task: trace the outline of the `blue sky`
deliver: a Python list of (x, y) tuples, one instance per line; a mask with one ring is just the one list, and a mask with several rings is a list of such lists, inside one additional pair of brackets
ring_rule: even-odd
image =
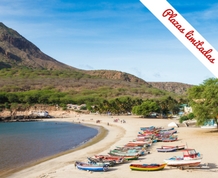
[[(198, 85), (208, 78), (215, 77), (164, 25), (138, 0), (75, 0), (37, 0), (33, 1), (27, 0), (0, 0), (0, 19), (5, 25), (18, 31), (20, 34), (39, 47), (43, 52), (61, 62), (80, 69), (91, 70), (96, 70), (101, 69), (122, 71), (132, 74), (149, 82), (178, 82)], [(196, 0), (167, 0), (200, 34), (218, 51), (218, 0), (212, 0), (202, 1)]]

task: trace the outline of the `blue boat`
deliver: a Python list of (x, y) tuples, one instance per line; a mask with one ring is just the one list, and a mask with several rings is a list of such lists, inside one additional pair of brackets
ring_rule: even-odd
[(142, 127), (139, 129), (143, 131), (150, 130), (155, 130), (155, 127), (153, 126), (149, 126), (151, 127)]
[(172, 152), (177, 151), (177, 147), (176, 146), (174, 147), (166, 147), (156, 148), (158, 152)]
[(75, 167), (76, 167), (81, 170), (96, 172), (101, 172), (106, 171), (108, 170), (108, 166), (105, 165), (101, 166), (87, 163), (76, 161), (75, 163)]

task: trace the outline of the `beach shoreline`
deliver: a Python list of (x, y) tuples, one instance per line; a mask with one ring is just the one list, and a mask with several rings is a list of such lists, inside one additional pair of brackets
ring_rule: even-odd
[[(122, 177), (124, 178), (141, 176), (145, 175), (145, 172), (131, 171), (128, 163), (126, 164), (120, 165), (111, 169), (107, 172), (101, 173), (92, 173), (75, 169), (74, 162), (78, 160), (85, 161), (87, 158), (96, 154), (107, 154), (110, 149), (114, 149), (116, 146), (120, 146), (135, 138), (141, 127), (150, 126), (162, 127), (166, 128), (173, 120), (163, 119), (145, 119), (134, 116), (111, 116), (89, 115), (82, 115), (75, 122), (75, 118), (60, 118), (59, 121), (69, 121), (84, 124), (90, 124), (104, 127), (108, 132), (104, 138), (93, 144), (81, 149), (79, 149), (73, 152), (62, 155), (25, 169), (8, 176), (11, 178), (18, 178), (23, 177), (34, 178), (55, 177), (60, 178), (62, 177), (67, 178), (72, 176), (76, 178), (83, 177), (101, 178), (102, 177), (107, 178), (111, 177), (118, 178)], [(214, 168), (208, 171), (183, 171), (166, 167), (161, 173), (164, 177), (175, 176), (179, 178), (186, 177), (206, 177), (210, 172), (210, 177), (216, 177), (218, 161), (212, 154), (218, 148), (217, 144), (212, 147), (207, 145), (216, 141), (218, 137), (217, 132), (211, 133), (208, 131), (197, 128), (180, 127), (182, 128), (177, 128), (179, 140), (177, 142), (169, 144), (186, 144), (190, 147), (194, 148), (205, 156), (203, 158), (203, 163), (207, 163)], [(156, 148), (164, 143), (156, 143), (150, 149), (151, 154), (144, 156), (133, 163), (162, 163), (164, 159), (170, 157), (173, 153), (169, 153), (165, 154), (157, 153)], [(154, 178), (160, 176), (158, 172), (149, 172), (149, 177)], [(114, 119), (119, 119), (119, 122), (114, 122)], [(126, 123), (120, 122), (120, 121), (125, 119)], [(95, 122), (100, 119), (100, 124)], [(201, 144), (203, 140), (204, 144)], [(176, 154), (182, 154), (180, 153), (174, 153)]]
[[(5, 178), (15, 173), (23, 170), (34, 166), (36, 165), (47, 161), (58, 157), (64, 155), (71, 153), (76, 151), (87, 147), (98, 142), (99, 140), (104, 139), (104, 138), (108, 133), (108, 129), (107, 131), (104, 127), (93, 124), (84, 123), (78, 122), (73, 122), (68, 119), (66, 120), (62, 118), (55, 118), (51, 119), (41, 119), (36, 121), (45, 122), (67, 122), (75, 124), (81, 124), (87, 127), (90, 127), (98, 130), (98, 134), (89, 140), (84, 143), (81, 144), (72, 149), (50, 156), (37, 160), (35, 160), (30, 163), (28, 163), (24, 166), (19, 167), (12, 170), (7, 170), (3, 172), (0, 172), (0, 177)], [(35, 122), (34, 120), (33, 122)]]

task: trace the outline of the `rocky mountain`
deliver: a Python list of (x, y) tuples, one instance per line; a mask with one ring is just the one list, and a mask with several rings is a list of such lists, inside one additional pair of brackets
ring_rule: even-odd
[[(99, 87), (120, 88), (121, 90), (126, 89), (134, 91), (136, 95), (147, 97), (147, 96), (151, 97), (152, 92), (156, 94), (160, 92), (150, 90), (152, 88), (171, 92), (177, 94), (182, 94), (186, 92), (187, 88), (191, 87), (191, 85), (178, 83), (166, 82), (147, 82), (133, 75), (121, 71), (103, 70), (82, 70), (69, 66), (58, 61), (45, 54), (36, 46), (21, 35), (16, 31), (6, 26), (0, 22), (0, 69), (8, 68), (12, 69), (16, 69), (16, 71), (10, 72), (0, 72), (0, 88), (5, 87), (4, 91), (20, 91), (31, 89), (38, 89), (44, 87), (53, 87), (61, 91), (65, 91), (74, 88), (81, 91), (87, 89), (96, 89)], [(40, 73), (34, 70), (62, 71), (57, 73), (51, 72), (48, 74), (44, 71)], [(28, 75), (25, 74), (28, 72), (19, 71), (19, 69), (30, 69), (33, 71), (29, 71)], [(64, 73), (63, 71), (70, 71), (70, 73)], [(19, 86), (15, 82), (19, 80)], [(22, 74), (22, 78), (18, 76)], [(10, 80), (6, 77), (9, 76)], [(10, 89), (14, 87), (14, 90)]]
[(146, 84), (146, 82), (130, 74), (124, 72), (118, 71), (96, 70), (88, 71), (82, 70), (69, 66), (58, 61), (45, 54), (36, 46), (21, 35), (16, 31), (6, 26), (0, 22), (0, 69), (5, 68), (22, 67), (34, 69), (60, 70), (74, 70), (86, 74), (100, 78), (109, 79), (120, 80), (128, 82), (134, 82), (142, 84)]
[(149, 84), (145, 81), (133, 75), (123, 72), (119, 71), (107, 70), (88, 70), (90, 71), (86, 71), (86, 73), (92, 76), (95, 76), (107, 79), (111, 79), (124, 81), (129, 82), (141, 84), (143, 84), (150, 87), (150, 84)]
[(148, 82), (148, 84), (149, 84), (153, 87), (157, 88), (161, 90), (166, 90), (164, 91), (172, 92), (178, 94), (182, 94), (187, 93), (185, 92), (189, 89), (187, 88), (191, 88), (193, 85), (181, 83), (175, 82)]
[(56, 60), (45, 54), (37, 47), (32, 43), (26, 39), (13, 29), (9, 28), (2, 23), (0, 21), (0, 68), (23, 67), (36, 68), (52, 70), (55, 69), (76, 69), (72, 67), (71, 67)]

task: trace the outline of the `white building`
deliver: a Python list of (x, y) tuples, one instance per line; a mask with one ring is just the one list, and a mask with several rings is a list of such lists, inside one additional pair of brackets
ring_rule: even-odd
[(184, 106), (184, 113), (192, 113), (193, 112), (192, 107), (188, 106)]
[(46, 111), (31, 111), (31, 114), (35, 116), (42, 117), (48, 117), (49, 115), (50, 114)]

